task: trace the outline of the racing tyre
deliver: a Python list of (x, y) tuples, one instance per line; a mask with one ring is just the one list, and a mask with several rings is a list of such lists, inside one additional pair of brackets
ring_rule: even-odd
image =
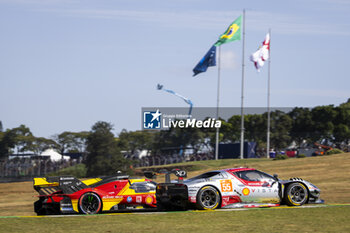
[(97, 194), (89, 192), (82, 195), (79, 201), (79, 211), (84, 214), (96, 214), (100, 212), (101, 211), (102, 203), (100, 198)]
[(216, 209), (219, 205), (221, 200), (219, 192), (214, 187), (210, 186), (205, 186), (198, 192), (197, 196), (196, 205), (198, 209), (205, 210), (212, 209), (212, 210)]
[(308, 199), (308, 191), (304, 184), (298, 183), (293, 183), (289, 185), (286, 190), (284, 199), (286, 204), (290, 206), (301, 206), (301, 205), (305, 204)]

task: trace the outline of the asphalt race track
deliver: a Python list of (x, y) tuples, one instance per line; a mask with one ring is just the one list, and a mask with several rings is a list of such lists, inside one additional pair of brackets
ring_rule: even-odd
[[(346, 206), (350, 207), (350, 204), (321, 204), (317, 205), (305, 205), (298, 207), (283, 206), (275, 207), (271, 207), (249, 208), (236, 208), (228, 209), (206, 210), (196, 210), (180, 211), (162, 212), (158, 212), (152, 209), (141, 209), (121, 211), (110, 213), (96, 214), (99, 216), (104, 216), (123, 215), (127, 215), (125, 214), (132, 215), (150, 215), (164, 214), (178, 212), (185, 212), (202, 213), (208, 211), (212, 212), (233, 211), (246, 211), (260, 209), (276, 209), (274, 210), (283, 209), (306, 208), (326, 208), (338, 206)], [(0, 216), (0, 219), (9, 218), (50, 218), (73, 217), (82, 217), (97, 216), (95, 215), (89, 215), (74, 214), (70, 215), (58, 215), (36, 216)]]

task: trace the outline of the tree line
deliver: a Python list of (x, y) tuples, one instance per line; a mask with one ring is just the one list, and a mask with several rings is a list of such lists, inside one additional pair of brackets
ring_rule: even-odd
[[(148, 150), (151, 155), (167, 155), (180, 152), (186, 149), (192, 149), (194, 154), (204, 150), (213, 151), (215, 140), (215, 129), (201, 128), (172, 128), (160, 131), (128, 131), (123, 129), (117, 136), (113, 134), (113, 124), (101, 121), (94, 124), (90, 131), (74, 132), (65, 132), (55, 135), (51, 138), (35, 137), (27, 126), (23, 125), (10, 129), (4, 130), (0, 120), (0, 159), (5, 159), (9, 154), (31, 152), (38, 155), (48, 148), (52, 148), (62, 154), (67, 153), (81, 153), (85, 154), (84, 162), (87, 166), (88, 174), (107, 174), (113, 172), (117, 169), (126, 170), (131, 165), (131, 161), (124, 159), (123, 153), (133, 154), (141, 150)], [(289, 112), (284, 112), (278, 110), (271, 112), (271, 147), (277, 150), (285, 148), (293, 142), (298, 146), (305, 142), (312, 144), (316, 142), (325, 142), (336, 147), (350, 144), (350, 98), (346, 103), (336, 106), (330, 105), (311, 108), (304, 108), (296, 107)], [(254, 141), (262, 148), (266, 147), (267, 113), (262, 114), (249, 114), (244, 116), (245, 136), (246, 141)], [(235, 115), (226, 120), (222, 119), (222, 125), (220, 129), (220, 143), (232, 143), (239, 142), (241, 119), (240, 115)]]

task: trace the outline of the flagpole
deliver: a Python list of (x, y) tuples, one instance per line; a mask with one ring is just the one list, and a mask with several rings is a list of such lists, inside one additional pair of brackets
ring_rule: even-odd
[[(217, 47), (219, 47), (218, 56), (218, 73), (217, 90), (217, 101), (216, 118), (218, 121), (219, 117), (219, 106), (220, 88), (220, 67), (221, 45)], [(215, 153), (215, 160), (218, 160), (219, 144), (219, 128), (216, 128), (216, 136)]]
[(267, 158), (270, 158), (270, 153), (269, 155), (270, 149), (270, 73), (271, 53), (271, 29), (269, 29), (269, 52), (268, 69), (268, 85), (267, 102)]
[(243, 9), (243, 30), (242, 49), (242, 75), (241, 94), (241, 132), (240, 155), (240, 159), (242, 159), (244, 158), (243, 153), (244, 155), (244, 108), (244, 69), (245, 65), (244, 64), (244, 56), (245, 38), (245, 9)]

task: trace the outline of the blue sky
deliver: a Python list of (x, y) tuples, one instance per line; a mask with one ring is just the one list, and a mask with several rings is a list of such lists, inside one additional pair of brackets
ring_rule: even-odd
[[(205, 73), (192, 78), (192, 69), (229, 25), (234, 20), (246, 9), (245, 84), (244, 104), (248, 107), (266, 107), (267, 65), (257, 74), (248, 57), (262, 42), (269, 27), (272, 31), (271, 44), (271, 106), (276, 107), (314, 106), (331, 104), (338, 105), (350, 97), (349, 59), (350, 23), (350, 0), (234, 1), (184, 0), (174, 1), (148, 0), (0, 0), (0, 118), (5, 128), (11, 128), (24, 124), (29, 127), (36, 136), (48, 136), (65, 131), (89, 130), (96, 121), (103, 120), (114, 124), (116, 134), (122, 129), (139, 130), (141, 125), (141, 107), (187, 107), (183, 101), (167, 93), (156, 90), (157, 82), (191, 99), (196, 107), (216, 107), (217, 67), (212, 67)], [(240, 41), (222, 45), (221, 102), (222, 107), (240, 107), (242, 44)]]

